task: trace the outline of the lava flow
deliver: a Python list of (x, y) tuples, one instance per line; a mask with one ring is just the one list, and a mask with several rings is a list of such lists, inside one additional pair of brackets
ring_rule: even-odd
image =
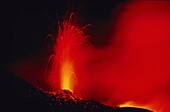
[(154, 109), (151, 105), (140, 105), (133, 102), (129, 102), (131, 101), (127, 102), (123, 104), (119, 105), (119, 107), (132, 107), (139, 108), (143, 108), (154, 111), (154, 112), (158, 112), (155, 110)]

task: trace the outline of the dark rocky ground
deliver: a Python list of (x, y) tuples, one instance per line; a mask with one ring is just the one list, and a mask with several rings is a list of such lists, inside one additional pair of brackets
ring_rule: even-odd
[(59, 90), (55, 92), (46, 92), (33, 86), (29, 84), (23, 80), (17, 77), (11, 73), (3, 69), (0, 69), (0, 112), (152, 112), (150, 111), (145, 109), (126, 107), (122, 108), (116, 107), (112, 107), (101, 104), (92, 100), (83, 100), (77, 97), (67, 90)]
[(66, 90), (59, 90), (56, 92), (44, 92), (40, 91), (37, 89), (36, 91), (32, 91), (30, 92), (34, 92), (35, 95), (39, 97), (50, 105), (51, 105), (51, 109), (52, 108), (58, 112), (151, 112), (150, 110), (142, 109), (142, 108), (124, 107), (114, 107), (106, 106), (97, 102), (96, 102), (92, 100), (83, 100), (73, 95), (70, 91)]

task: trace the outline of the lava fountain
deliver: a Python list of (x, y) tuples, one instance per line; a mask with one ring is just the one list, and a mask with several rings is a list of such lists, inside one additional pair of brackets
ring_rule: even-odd
[[(73, 92), (74, 86), (76, 82), (76, 65), (77, 67), (80, 63), (80, 58), (81, 60), (83, 59), (81, 56), (83, 52), (83, 46), (86, 45), (87, 45), (87, 37), (83, 32), (83, 31), (85, 27), (79, 28), (78, 26), (74, 25), (72, 25), (72, 21), (74, 14), (72, 13), (69, 20), (64, 20), (63, 22), (59, 23), (59, 29), (58, 36), (56, 40), (55, 52), (56, 58), (55, 62), (57, 65), (55, 69), (58, 67), (58, 71), (60, 79), (60, 89), (64, 89), (69, 90)], [(56, 75), (58, 75), (57, 73)]]

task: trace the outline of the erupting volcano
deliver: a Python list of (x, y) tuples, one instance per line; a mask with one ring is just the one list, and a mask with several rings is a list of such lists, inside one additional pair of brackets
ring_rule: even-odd
[(13, 111), (22, 112), (26, 111), (31, 112), (170, 112), (169, 103), (170, 105), (170, 14), (170, 0), (53, 0), (49, 0), (42, 2), (17, 2), (13, 0), (13, 3), (8, 4), (3, 8), (8, 11), (2, 14), (3, 32), (5, 34), (1, 40), (0, 77), (0, 112), (9, 112)]
[[(81, 64), (84, 64), (83, 61), (85, 57), (87, 52), (86, 50), (91, 47), (83, 30), (87, 29), (85, 28), (87, 27), (79, 27), (73, 24), (71, 21), (73, 15), (72, 13), (69, 20), (64, 20), (63, 22), (59, 23), (59, 28), (58, 35), (56, 39), (56, 46), (54, 47), (55, 53), (55, 58), (53, 61), (53, 68), (52, 70), (54, 74), (53, 78), (54, 81), (59, 80), (59, 83), (53, 83), (57, 86), (56, 87), (60, 89), (55, 92), (49, 93), (48, 92), (49, 96), (43, 98), (46, 100), (47, 99), (56, 99), (51, 102), (51, 100), (47, 100), (55, 107), (52, 108), (56, 108), (60, 111), (75, 111), (73, 110), (84, 112), (92, 111), (113, 112), (133, 112), (131, 111), (138, 112), (150, 112), (149, 110), (143, 109), (139, 107), (138, 108), (130, 107), (116, 107), (108, 106), (104, 105), (92, 100), (86, 100), (81, 98), (81, 94), (79, 97), (75, 97), (78, 95), (74, 93), (80, 90), (77, 90), (76, 86), (82, 87), (81, 83), (76, 83), (82, 81), (77, 81), (77, 77), (80, 75), (78, 71), (79, 66), (81, 66)], [(40, 95), (44, 96), (44, 93), (40, 93)]]

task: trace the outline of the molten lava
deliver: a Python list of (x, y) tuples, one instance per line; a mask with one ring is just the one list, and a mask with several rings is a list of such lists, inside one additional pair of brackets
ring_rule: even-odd
[(158, 112), (156, 111), (155, 111), (153, 107), (150, 105), (140, 105), (136, 103), (130, 101), (128, 102), (127, 102), (123, 104), (122, 104), (118, 107), (131, 107), (138, 108), (142, 108), (150, 110), (154, 111), (152, 112)]
[(61, 89), (65, 89), (68, 90), (73, 91), (73, 88), (76, 82), (76, 76), (75, 78), (76, 69), (77, 64), (78, 66), (79, 61), (79, 57), (81, 57), (81, 53), (83, 52), (82, 45), (83, 45), (88, 41), (84, 41), (86, 40), (86, 37), (83, 32), (81, 28), (77, 27), (76, 25), (72, 25), (71, 21), (73, 14), (70, 16), (70, 20), (66, 20), (62, 23), (59, 24), (59, 31), (58, 36), (56, 42), (55, 53), (57, 58), (56, 58), (59, 65), (59, 69), (60, 81), (61, 86), (60, 84)]
[(61, 87), (62, 89), (71, 90), (72, 92), (73, 84), (72, 86), (73, 81), (71, 81), (71, 77), (72, 78), (74, 74), (74, 70), (71, 62), (66, 60), (67, 61), (64, 61), (62, 66), (61, 69), (61, 75), (62, 73), (61, 78)]

